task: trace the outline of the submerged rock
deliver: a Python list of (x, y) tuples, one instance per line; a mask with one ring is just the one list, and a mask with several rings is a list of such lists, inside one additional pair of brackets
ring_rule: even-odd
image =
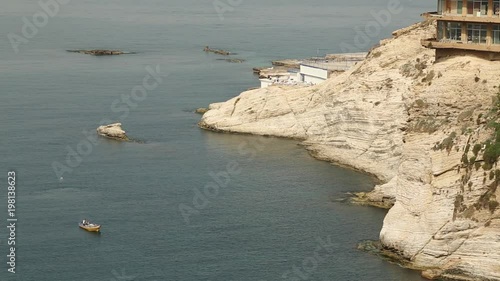
[(126, 54), (128, 54), (120, 50), (104, 50), (96, 49), (94, 50), (68, 50), (66, 51), (71, 52), (85, 54), (97, 56), (119, 55)]
[(243, 59), (233, 58), (229, 58), (227, 59), (220, 59), (218, 60), (223, 60), (230, 63), (242, 63), (246, 61)]
[(195, 113), (202, 114), (206, 113), (209, 109), (207, 108), (199, 108), (195, 110)]
[(101, 136), (112, 139), (124, 141), (129, 141), (129, 139), (124, 131), (121, 126), (123, 124), (119, 123), (115, 123), (113, 124), (101, 126), (97, 128), (97, 133)]
[(232, 54), (228, 51), (219, 49), (212, 49), (208, 46), (206, 46), (203, 51), (207, 52), (208, 53), (212, 53), (220, 55), (227, 56), (231, 55)]

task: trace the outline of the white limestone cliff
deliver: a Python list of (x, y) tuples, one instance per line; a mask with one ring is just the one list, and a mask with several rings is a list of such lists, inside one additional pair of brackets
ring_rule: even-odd
[[(381, 42), (380, 46), (372, 50), (365, 61), (355, 66), (352, 70), (315, 87), (294, 89), (277, 86), (245, 92), (227, 102), (212, 104), (201, 120), (200, 126), (210, 130), (275, 136), (300, 139), (315, 157), (358, 169), (375, 175), (385, 183), (363, 198), (381, 205), (394, 204), (386, 216), (380, 238), (383, 246), (410, 262), (411, 267), (426, 271), (424, 276), (437, 276), (470, 280), (500, 280), (500, 212), (495, 203), (500, 194), (496, 187), (500, 181), (500, 171), (495, 172), (496, 167), (483, 169), (483, 143), (495, 133), (486, 125), (492, 118), (491, 108), (500, 86), (500, 62), (492, 62), (469, 56), (450, 58), (434, 63), (434, 51), (422, 47), (419, 40), (434, 34), (435, 27), (428, 21), (395, 32), (395, 37)], [(482, 149), (473, 151), (474, 145)]]

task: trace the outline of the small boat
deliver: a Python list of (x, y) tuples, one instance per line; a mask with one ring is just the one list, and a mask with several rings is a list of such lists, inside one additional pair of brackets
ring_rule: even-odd
[(79, 227), (87, 231), (92, 232), (99, 232), (101, 227), (101, 225), (97, 224), (90, 223), (88, 220), (83, 220), (83, 221), (79, 223)]

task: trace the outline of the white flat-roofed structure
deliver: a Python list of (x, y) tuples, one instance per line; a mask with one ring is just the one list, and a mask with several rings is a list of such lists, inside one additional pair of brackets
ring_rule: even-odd
[(300, 77), (301, 82), (303, 82), (307, 84), (318, 84), (323, 82), (329, 78), (330, 74), (328, 70), (320, 67), (321, 66), (316, 66), (302, 63), (300, 66)]
[(328, 55), (324, 58), (312, 59), (304, 61), (300, 64), (300, 70), (299, 74), (301, 82), (315, 85), (321, 83), (330, 78), (333, 73), (343, 72), (349, 70), (353, 66), (366, 58), (367, 53), (346, 53), (344, 54), (338, 54)]
[(315, 85), (323, 82), (329, 78), (335, 73), (340, 73), (348, 70), (357, 63), (362, 61), (366, 58), (367, 52), (355, 53), (330, 54), (320, 58), (313, 58), (301, 61), (299, 70), (295, 69), (289, 69), (287, 73), (278, 73), (272, 74), (265, 78), (260, 79), (261, 84), (261, 88), (266, 88), (273, 85), (295, 85), (306, 86)]
[(266, 88), (274, 84), (275, 83), (273, 79), (259, 79), (261, 83), (261, 88)]

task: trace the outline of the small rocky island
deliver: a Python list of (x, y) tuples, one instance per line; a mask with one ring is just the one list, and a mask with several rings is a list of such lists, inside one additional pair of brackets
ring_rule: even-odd
[[(218, 55), (226, 56), (235, 55), (235, 53), (232, 53), (228, 51), (220, 49), (213, 49), (208, 46), (207, 46), (202, 50), (207, 53), (212, 53)], [(242, 63), (246, 61), (243, 59), (236, 58), (232, 57), (228, 58), (224, 58), (218, 59), (217, 60), (225, 61), (231, 63)]]
[(120, 50), (109, 50), (99, 49), (95, 49), (93, 50), (67, 50), (67, 52), (79, 53), (84, 54), (98, 56), (107, 56), (116, 55), (131, 54)]
[(116, 123), (112, 124), (100, 126), (96, 129), (98, 135), (108, 138), (121, 141), (128, 141), (130, 140), (121, 126), (123, 124), (119, 123)]
[(208, 46), (207, 46), (202, 50), (208, 53), (212, 53), (220, 55), (227, 56), (231, 55), (231, 52), (225, 50), (219, 49), (213, 49)]

